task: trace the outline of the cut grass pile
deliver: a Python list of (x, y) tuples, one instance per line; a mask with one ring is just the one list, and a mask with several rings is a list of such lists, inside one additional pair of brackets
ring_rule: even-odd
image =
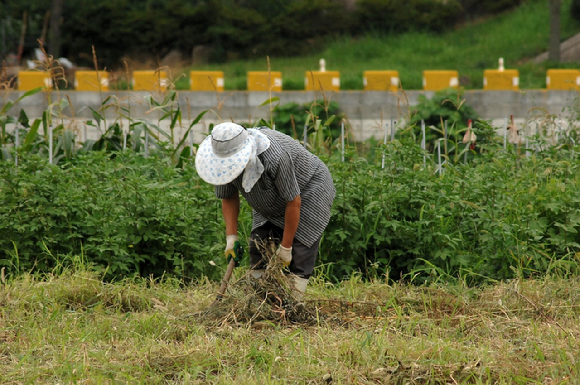
[[(461, 383), (578, 383), (580, 348), (579, 342), (580, 280), (553, 278), (518, 280), (474, 288), (458, 284), (418, 286), (403, 283), (363, 282), (355, 276), (335, 286), (314, 278), (304, 299), (304, 306), (316, 313), (334, 313), (343, 320), (342, 324), (322, 319), (315, 323), (244, 322), (204, 323), (191, 316), (206, 312), (215, 298), (217, 284), (207, 282), (186, 285), (173, 280), (137, 279), (105, 284), (93, 273), (81, 269), (43, 277), (24, 275), (3, 284), (0, 289), (0, 384), (106, 383), (271, 384), (308, 383), (312, 384)], [(232, 278), (232, 287), (244, 279), (246, 271), (239, 267)]]
[(302, 295), (293, 288), (293, 275), (287, 275), (280, 259), (273, 257), (275, 250), (275, 243), (264, 242), (257, 245), (261, 248), (261, 253), (266, 266), (260, 278), (253, 277), (249, 272), (236, 281), (231, 283), (223, 295), (218, 295), (212, 304), (205, 310), (192, 316), (193, 321), (207, 326), (222, 327), (228, 325), (240, 326), (249, 325), (254, 328), (266, 326), (272, 326), (272, 321), (284, 327), (293, 324), (300, 324), (308, 326), (315, 325), (320, 321), (319, 313), (306, 306), (302, 301)]

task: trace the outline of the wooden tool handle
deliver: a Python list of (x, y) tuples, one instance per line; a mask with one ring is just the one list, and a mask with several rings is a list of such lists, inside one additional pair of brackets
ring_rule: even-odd
[(227, 286), (232, 274), (235, 267), (235, 262), (233, 258), (231, 258), (229, 264), (228, 264), (226, 272), (222, 280), (221, 285), (218, 291), (216, 301), (222, 300), (221, 299), (227, 288)]

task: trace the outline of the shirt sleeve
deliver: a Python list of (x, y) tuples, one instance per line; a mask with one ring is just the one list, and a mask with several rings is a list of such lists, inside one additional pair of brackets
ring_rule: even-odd
[(225, 185), (218, 185), (214, 186), (214, 188), (215, 196), (219, 199), (226, 199), (232, 197), (237, 191), (236, 187), (231, 183), (229, 183)]
[(294, 164), (288, 152), (283, 151), (280, 159), (279, 160), (278, 168), (274, 182), (275, 185), (281, 197), (288, 202), (294, 200), (300, 193), (300, 189), (296, 177)]

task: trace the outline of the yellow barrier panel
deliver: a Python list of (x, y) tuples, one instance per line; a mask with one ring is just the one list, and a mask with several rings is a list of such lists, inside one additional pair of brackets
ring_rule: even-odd
[(399, 71), (388, 70), (390, 71), (363, 71), (363, 85), (365, 91), (391, 91), (395, 92), (398, 91), (400, 82), (399, 77)]
[(75, 90), (80, 91), (109, 91), (109, 76), (108, 72), (104, 71), (76, 71), (75, 75), (74, 86)]
[(247, 91), (282, 91), (282, 76), (281, 72), (269, 71), (248, 71), (247, 74)]
[(141, 70), (137, 71), (133, 71), (133, 77), (132, 82), (133, 90), (138, 91), (166, 91), (168, 84), (167, 75), (165, 71)]
[(222, 71), (190, 71), (190, 90), (197, 91), (224, 91), (224, 75)]
[(580, 90), (580, 70), (572, 69), (550, 69), (547, 71), (546, 82), (546, 88), (549, 90)]
[(458, 71), (454, 70), (424, 70), (423, 73), (423, 89), (426, 91), (438, 91), (447, 88), (458, 88), (459, 82)]
[(519, 90), (519, 71), (514, 69), (503, 69), (505, 70), (493, 69), (494, 70), (488, 69), (490, 70), (484, 70), (483, 87), (484, 90)]
[(305, 75), (305, 91), (340, 91), (340, 76), (339, 71), (307, 71)]
[(40, 87), (52, 89), (53, 85), (53, 81), (49, 72), (39, 71), (20, 71), (18, 74), (18, 90), (23, 91), (28, 91)]

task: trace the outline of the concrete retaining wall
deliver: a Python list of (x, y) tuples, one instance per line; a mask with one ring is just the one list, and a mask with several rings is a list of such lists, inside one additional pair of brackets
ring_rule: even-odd
[[(178, 91), (178, 99), (185, 121), (195, 118), (201, 112), (209, 110), (195, 130), (199, 139), (210, 123), (230, 120), (248, 123), (254, 122), (262, 118), (269, 121), (271, 116), (270, 109), (275, 104), (262, 106), (269, 98), (278, 97), (281, 105), (292, 102), (300, 104), (304, 104), (323, 99), (337, 102), (349, 121), (352, 130), (357, 140), (364, 140), (371, 137), (380, 138), (384, 135), (384, 125), (391, 119), (398, 119), (408, 115), (413, 106), (418, 105), (420, 94), (430, 98), (435, 93), (426, 91), (409, 91), (397, 93), (377, 91), (351, 91), (329, 92), (287, 91), (273, 93), (240, 91), (206, 92)], [(483, 120), (491, 120), (501, 127), (506, 116), (512, 115), (520, 122), (539, 114), (551, 114), (568, 118), (578, 105), (578, 93), (567, 91), (530, 90), (522, 91), (490, 91), (474, 90), (464, 92), (463, 97), (466, 103), (475, 109)], [(63, 91), (50, 93), (50, 100), (54, 102), (66, 97), (70, 98), (75, 113), (69, 107), (63, 111), (64, 115), (87, 119), (91, 117), (90, 107), (96, 110), (100, 110), (102, 101), (109, 97), (106, 112), (107, 119), (119, 118), (120, 107), (124, 109), (123, 113), (130, 114), (132, 118), (145, 119), (156, 121), (159, 117), (159, 111), (151, 111), (147, 99), (152, 93), (146, 92), (105, 92), (101, 94), (94, 92)], [(30, 117), (39, 117), (49, 104), (48, 96), (43, 92), (21, 100), (14, 110), (24, 109)], [(23, 93), (14, 91), (4, 97), (15, 100)], [(162, 99), (160, 95), (153, 95), (157, 100)], [(4, 104), (5, 99), (1, 99), (0, 105)], [(12, 114), (16, 115), (17, 111), (11, 110)]]

